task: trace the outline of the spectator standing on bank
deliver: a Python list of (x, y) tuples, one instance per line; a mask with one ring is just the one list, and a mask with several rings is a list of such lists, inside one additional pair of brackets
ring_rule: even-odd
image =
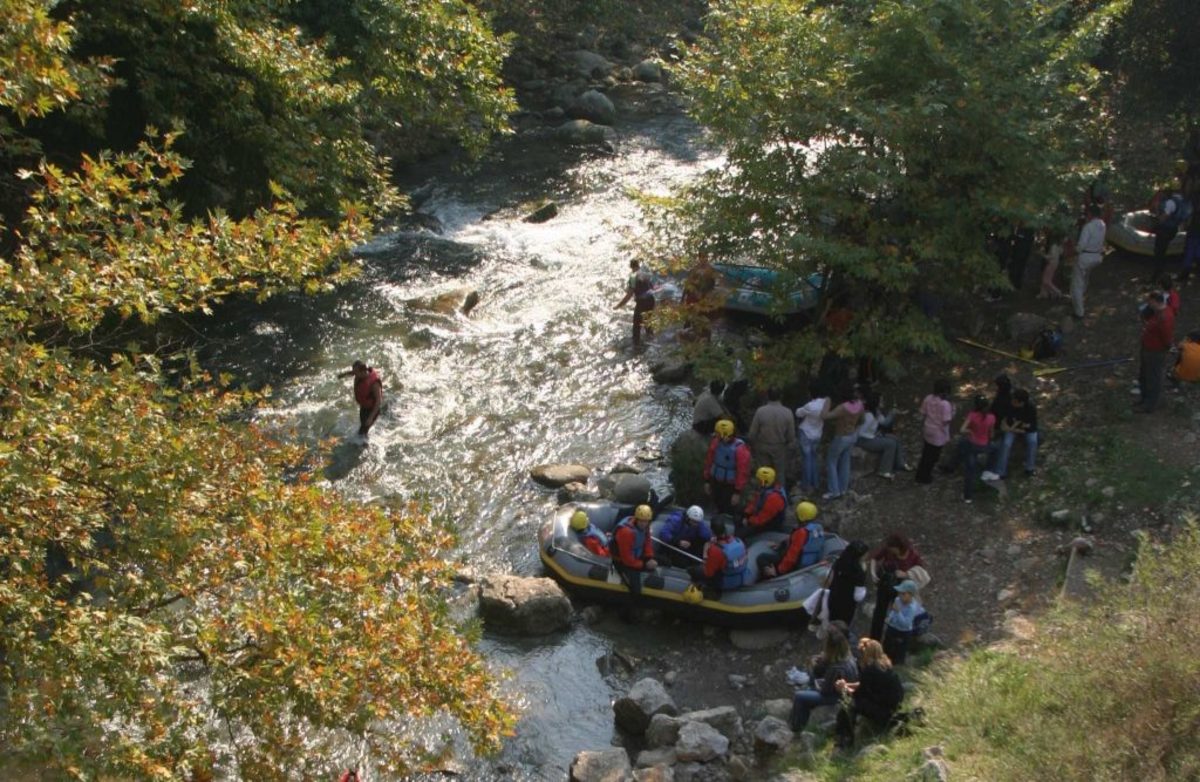
[(922, 430), (924, 443), (915, 478), (917, 483), (928, 484), (932, 482), (933, 471), (940, 457), (942, 449), (950, 440), (950, 425), (954, 415), (954, 407), (948, 398), (950, 393), (950, 384), (948, 380), (940, 379), (934, 382), (933, 392), (924, 398), (919, 409), (923, 421)]
[(825, 384), (818, 379), (812, 385), (812, 398), (804, 405), (796, 410), (796, 417), (799, 423), (798, 430), (798, 440), (802, 457), (801, 486), (805, 494), (815, 493), (820, 486), (820, 472), (819, 447), (823, 434), (824, 420), (823, 415), (829, 410), (831, 401), (825, 390)]
[(1148, 307), (1143, 317), (1140, 351), (1139, 380), (1141, 398), (1134, 412), (1147, 413), (1154, 412), (1160, 400), (1168, 356), (1174, 341), (1174, 316), (1167, 305), (1167, 296), (1160, 291), (1154, 291), (1147, 296)]
[(1092, 270), (1102, 262), (1105, 243), (1106, 225), (1101, 216), (1103, 207), (1094, 203), (1087, 207), (1088, 222), (1081, 229), (1077, 243), (1077, 255), (1070, 288), (1074, 317), (1081, 320), (1084, 316), (1084, 302), (1089, 276)]
[(788, 471), (792, 455), (796, 448), (796, 425), (795, 418), (791, 410), (781, 404), (779, 389), (769, 388), (767, 392), (767, 402), (756, 410), (749, 429), (748, 436), (752, 453), (758, 465), (774, 468), (777, 482), (786, 490), (789, 486)]

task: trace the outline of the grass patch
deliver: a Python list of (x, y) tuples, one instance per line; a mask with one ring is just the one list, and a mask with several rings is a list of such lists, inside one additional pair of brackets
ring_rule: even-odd
[(1044, 779), (1090, 782), (1110, 780), (1187, 780), (1200, 778), (1200, 657), (1193, 651), (1200, 625), (1200, 532), (1194, 520), (1187, 523), (1170, 546), (1143, 543), (1129, 586), (1101, 585), (1094, 605), (1063, 607), (1041, 622), (1037, 643), (1021, 650), (988, 648), (936, 664), (918, 676), (922, 693), (916, 699), (926, 712), (926, 723), (905, 737), (892, 740), (885, 752), (849, 759), (820, 759), (814, 773), (823, 780), (901, 780), (921, 765), (922, 748), (940, 744), (954, 778), (1010, 782)]

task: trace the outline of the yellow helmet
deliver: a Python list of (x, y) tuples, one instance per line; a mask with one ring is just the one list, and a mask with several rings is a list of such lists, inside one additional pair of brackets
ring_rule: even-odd
[(636, 507), (634, 515), (638, 521), (650, 521), (653, 517), (653, 509), (648, 505), (643, 504)]
[(716, 422), (714, 429), (715, 434), (723, 438), (729, 437), (733, 435), (735, 431), (735, 426), (733, 422), (727, 419), (721, 419)]
[(589, 521), (587, 514), (581, 510), (576, 510), (572, 515), (570, 519), (570, 525), (573, 530), (581, 531), (587, 528)]
[(703, 592), (696, 584), (691, 584), (682, 592), (682, 597), (685, 603), (695, 604), (701, 602), (703, 599)]
[(775, 483), (776, 477), (776, 471), (772, 468), (768, 466), (761, 466), (756, 472), (756, 477), (762, 486), (771, 486)]
[(796, 507), (796, 516), (799, 521), (803, 522), (807, 522), (815, 519), (818, 514), (818, 509), (816, 505), (810, 502), (805, 501), (800, 503)]

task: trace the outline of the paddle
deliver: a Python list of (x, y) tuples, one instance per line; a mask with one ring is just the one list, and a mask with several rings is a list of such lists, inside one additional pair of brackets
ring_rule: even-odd
[(651, 536), (652, 540), (674, 551), (684, 555), (698, 562), (703, 563), (703, 559), (683, 549), (674, 546), (656, 537)]
[(1122, 358), (1103, 360), (1063, 367), (1045, 367), (1033, 370), (1035, 376), (1042, 377), (1062, 372), (1074, 370), (1106, 366), (1134, 361), (1131, 356)]
[(957, 341), (966, 345), (985, 350), (1008, 357), (1038, 366), (1046, 366), (1043, 362), (1006, 351), (963, 337), (958, 337)]

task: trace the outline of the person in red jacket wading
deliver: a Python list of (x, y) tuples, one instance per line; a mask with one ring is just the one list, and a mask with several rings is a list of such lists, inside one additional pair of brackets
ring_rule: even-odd
[(383, 402), (382, 382), (376, 370), (367, 366), (363, 361), (355, 361), (350, 371), (339, 373), (338, 378), (354, 376), (354, 398), (359, 407), (360, 426), (357, 435), (362, 442), (366, 441), (369, 430), (378, 418)]

